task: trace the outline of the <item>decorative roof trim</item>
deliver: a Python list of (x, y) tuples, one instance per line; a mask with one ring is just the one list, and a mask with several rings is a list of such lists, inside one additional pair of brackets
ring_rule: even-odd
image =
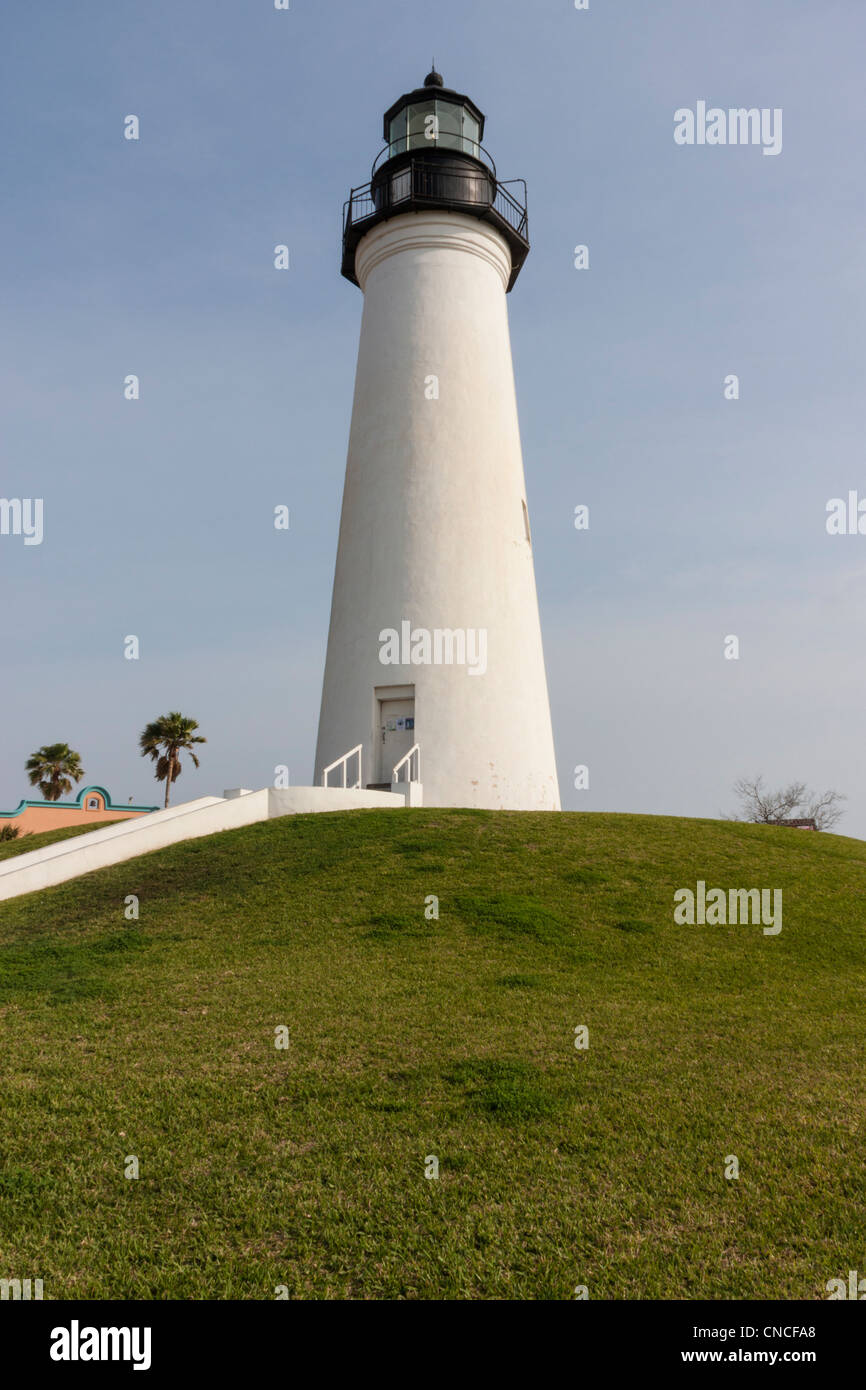
[(74, 801), (54, 801), (22, 799), (17, 808), (11, 811), (0, 811), (0, 818), (9, 819), (19, 816), (28, 808), (68, 809), (83, 809), (84, 799), (89, 794), (97, 793), (103, 796), (106, 810), (134, 812), (153, 812), (159, 808), (154, 806), (114, 805), (109, 792), (102, 786), (94, 784), (81, 789)]

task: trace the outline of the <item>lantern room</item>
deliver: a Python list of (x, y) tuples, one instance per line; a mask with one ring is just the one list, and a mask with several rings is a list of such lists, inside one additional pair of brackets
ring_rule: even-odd
[(429, 152), (433, 143), (438, 150), (456, 151), (480, 159), (485, 117), (468, 97), (444, 88), (443, 78), (434, 68), (425, 79), (423, 87), (403, 96), (385, 113), (383, 134), (387, 145), (389, 158), (414, 150)]
[(355, 252), (363, 236), (381, 221), (403, 214), (436, 209), (469, 214), (491, 223), (508, 242), (512, 266), (508, 289), (512, 287), (529, 250), (525, 184), (523, 180), (499, 181), (493, 159), (482, 145), (486, 117), (469, 97), (445, 87), (442, 76), (434, 69), (426, 76), (423, 86), (403, 95), (384, 113), (383, 130), (385, 145), (375, 160), (369, 183), (353, 189), (344, 209), (342, 274), (356, 285)]

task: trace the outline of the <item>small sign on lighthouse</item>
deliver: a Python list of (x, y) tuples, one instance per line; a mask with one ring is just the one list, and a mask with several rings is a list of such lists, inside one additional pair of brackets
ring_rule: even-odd
[(506, 299), (530, 250), (523, 181), (501, 182), (483, 144), (485, 116), (469, 97), (447, 88), (436, 70), (385, 112), (383, 148), (366, 185), (353, 189), (345, 206), (342, 273), (362, 290), (364, 302), (316, 755), (316, 783), (350, 750), (359, 750), (364, 785), (383, 788), (422, 776), (424, 805), (557, 810), (560, 804), (541, 636), (510, 347)]

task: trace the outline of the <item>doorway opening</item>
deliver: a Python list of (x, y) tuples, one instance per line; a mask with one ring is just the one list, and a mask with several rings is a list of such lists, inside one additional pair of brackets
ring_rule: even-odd
[(394, 767), (409, 751), (416, 741), (415, 722), (415, 685), (375, 687), (376, 730), (379, 755), (376, 786), (390, 788)]

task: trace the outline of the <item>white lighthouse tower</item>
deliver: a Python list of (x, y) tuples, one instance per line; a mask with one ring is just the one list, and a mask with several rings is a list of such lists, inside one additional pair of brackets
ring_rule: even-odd
[(485, 117), (469, 98), (447, 88), (434, 70), (421, 88), (402, 96), (384, 115), (385, 148), (374, 165), (370, 183), (352, 192), (345, 208), (342, 273), (363, 291), (364, 303), (316, 756), (315, 782), (391, 789), (394, 783), (414, 782), (412, 800), (429, 805), (534, 810), (560, 808), (505, 302), (529, 250), (524, 185), (502, 184), (482, 144)]

